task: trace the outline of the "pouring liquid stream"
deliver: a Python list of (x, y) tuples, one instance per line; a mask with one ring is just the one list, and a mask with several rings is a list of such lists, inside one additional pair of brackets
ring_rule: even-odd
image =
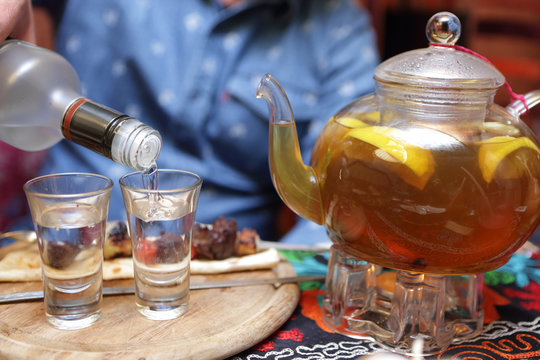
[(148, 203), (149, 207), (148, 212), (148, 217), (152, 217), (157, 211), (160, 195), (156, 190), (158, 190), (159, 182), (159, 176), (157, 164), (154, 162), (151, 166), (146, 169), (142, 171), (142, 180), (143, 188), (147, 190), (155, 190), (148, 193)]

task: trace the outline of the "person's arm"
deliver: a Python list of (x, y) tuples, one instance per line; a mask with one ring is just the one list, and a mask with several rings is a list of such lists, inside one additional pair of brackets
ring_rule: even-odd
[(11, 37), (30, 42), (35, 43), (36, 39), (34, 21), (31, 2), (28, 0), (2, 0), (0, 3), (0, 41), (2, 41), (9, 37)]

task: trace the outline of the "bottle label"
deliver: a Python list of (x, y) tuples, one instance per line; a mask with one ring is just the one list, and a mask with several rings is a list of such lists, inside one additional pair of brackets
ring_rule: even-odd
[(71, 136), (70, 127), (73, 116), (80, 106), (89, 101), (88, 99), (84, 98), (80, 98), (73, 103), (72, 103), (66, 112), (64, 116), (62, 127), (63, 135), (67, 140), (73, 141)]
[(65, 113), (62, 125), (63, 136), (67, 139), (90, 149), (106, 157), (111, 158), (111, 151), (112, 141), (115, 134), (115, 130), (128, 116), (111, 109), (85, 98), (79, 98), (73, 102)]

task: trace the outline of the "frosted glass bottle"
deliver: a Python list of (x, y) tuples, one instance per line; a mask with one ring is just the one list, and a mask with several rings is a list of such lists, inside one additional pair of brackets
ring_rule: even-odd
[(86, 147), (117, 162), (136, 170), (144, 170), (150, 168), (156, 161), (161, 149), (161, 136), (157, 131), (135, 119), (82, 97), (80, 84), (77, 74), (67, 60), (57, 53), (19, 40), (8, 40), (0, 44), (0, 140), (20, 149), (28, 151), (36, 151), (49, 148), (64, 138)]

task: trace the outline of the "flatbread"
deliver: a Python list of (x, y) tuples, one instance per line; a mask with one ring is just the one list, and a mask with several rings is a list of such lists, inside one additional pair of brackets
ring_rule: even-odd
[(190, 269), (192, 274), (200, 274), (204, 275), (211, 274), (226, 273), (240, 271), (242, 271), (275, 268), (278, 265), (280, 258), (277, 250), (270, 248), (251, 255), (247, 255), (238, 257), (231, 257), (224, 260), (198, 260), (196, 259), (191, 261)]
[(14, 282), (19, 281), (32, 281), (41, 280), (41, 267), (39, 253), (36, 245), (24, 250), (18, 250), (8, 253), (0, 262), (0, 281)]
[[(233, 257), (222, 260), (191, 260), (190, 270), (192, 274), (216, 274), (261, 269), (269, 269), (277, 266), (279, 262), (279, 255), (276, 249), (267, 249), (251, 255), (247, 255), (239, 257)], [(41, 281), (41, 264), (37, 244), (22, 250), (16, 250), (9, 253), (0, 261), (0, 282), (6, 282), (29, 281)], [(131, 257), (122, 257), (103, 261), (103, 280), (126, 279), (133, 278), (133, 263)]]

